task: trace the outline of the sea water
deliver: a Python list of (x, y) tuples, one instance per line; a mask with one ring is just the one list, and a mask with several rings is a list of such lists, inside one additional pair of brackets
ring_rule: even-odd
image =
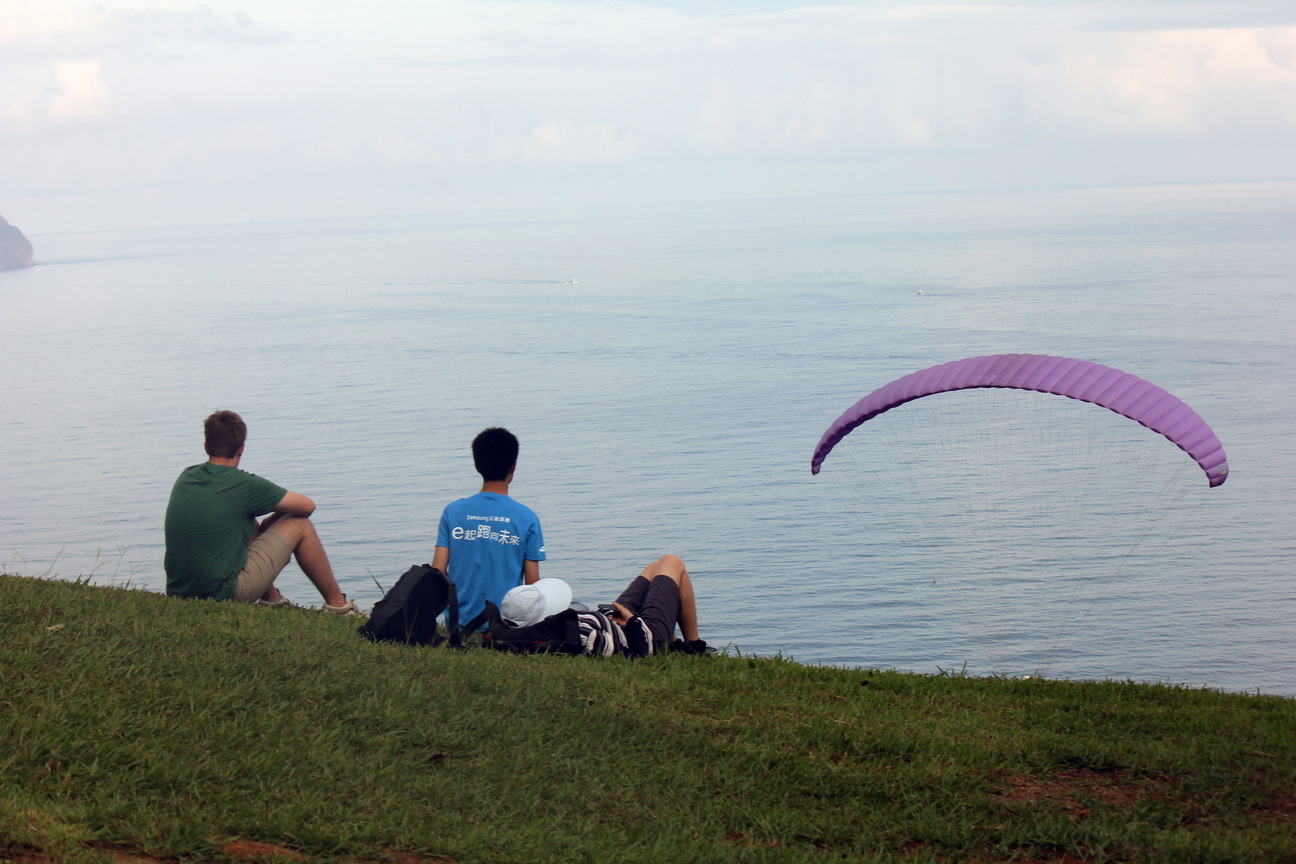
[[(240, 411), (251, 427), (243, 467), (317, 501), (316, 523), (344, 589), (366, 607), (409, 565), (431, 560), (441, 506), (478, 488), (468, 442), (485, 425), (507, 425), (523, 445), (512, 493), (541, 516), (548, 550), (542, 574), (566, 578), (586, 602), (605, 601), (657, 554), (681, 553), (696, 583), (703, 637), (731, 651), (853, 667), (1023, 675), (1042, 671), (1031, 657), (1007, 668), (991, 660), (967, 616), (842, 504), (844, 476), (810, 476), (809, 458), (824, 428), (856, 400), (895, 377), (948, 360), (989, 353), (1041, 353), (1086, 358), (1145, 376), (1189, 402), (1214, 426), (1230, 457), (1229, 482), (1192, 499), (1156, 554), (1140, 559), (1048, 659), (1051, 677), (1133, 679), (1296, 696), (1296, 598), (1292, 537), (1296, 467), (1296, 185), (1271, 184), (804, 199), (245, 224), (35, 236), (39, 267), (0, 274), (0, 570), (164, 591), (162, 517), (178, 470), (202, 460), (201, 419), (218, 407)], [(1035, 576), (1011, 532), (1001, 536), (1004, 566), (1024, 586)], [(320, 600), (293, 564), (279, 584), (299, 604)]]

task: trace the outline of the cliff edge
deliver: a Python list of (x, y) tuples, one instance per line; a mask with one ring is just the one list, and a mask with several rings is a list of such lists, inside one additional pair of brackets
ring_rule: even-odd
[(17, 227), (11, 225), (0, 215), (0, 269), (7, 269), (31, 266), (34, 262), (32, 245)]

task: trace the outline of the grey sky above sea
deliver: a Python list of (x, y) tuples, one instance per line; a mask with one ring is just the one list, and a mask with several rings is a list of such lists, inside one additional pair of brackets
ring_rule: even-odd
[(39, 244), (41, 232), (325, 216), (348, 216), (745, 197), (1286, 179), (1296, 178), (1296, 5), (1287, 0), (1141, 2), (1028, 0), (1024, 2), (613, 2), (609, 0), (392, 0), (363, 4), (345, 0), (0, 0), (0, 210)]

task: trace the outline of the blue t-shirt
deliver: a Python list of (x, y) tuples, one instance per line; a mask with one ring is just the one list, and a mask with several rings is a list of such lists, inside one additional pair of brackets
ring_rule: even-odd
[(440, 519), (436, 545), (449, 548), (449, 577), (456, 585), (461, 625), (482, 611), (487, 599), (499, 605), (508, 590), (522, 583), (524, 560), (543, 561), (546, 557), (540, 523), (534, 512), (507, 496), (488, 492), (480, 492), (475, 495), (455, 501), (445, 508)]

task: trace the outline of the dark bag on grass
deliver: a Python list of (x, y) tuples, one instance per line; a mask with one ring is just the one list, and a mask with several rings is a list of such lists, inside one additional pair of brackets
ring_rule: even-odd
[(572, 609), (566, 609), (528, 627), (514, 627), (503, 620), (495, 603), (487, 601), (484, 611), (463, 628), (470, 633), (487, 623), (489, 628), (482, 635), (482, 646), (517, 653), (552, 653), (585, 654), (581, 639), (577, 612)]
[(372, 641), (393, 641), (419, 645), (435, 645), (448, 640), (437, 631), (437, 617), (445, 611), (449, 643), (456, 648), (460, 643), (457, 593), (454, 583), (439, 569), (424, 564), (411, 567), (373, 608), (368, 621), (357, 629), (359, 633)]

